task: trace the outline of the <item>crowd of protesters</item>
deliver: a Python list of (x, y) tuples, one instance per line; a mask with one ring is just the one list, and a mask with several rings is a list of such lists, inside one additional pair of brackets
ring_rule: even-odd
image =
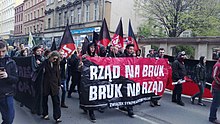
[[(16, 57), (21, 57), (34, 56), (36, 61), (36, 65), (44, 68), (44, 77), (50, 77), (50, 80), (46, 79), (43, 82), (43, 100), (42, 104), (43, 112), (43, 119), (47, 120), (49, 119), (48, 110), (48, 96), (50, 95), (52, 99), (53, 107), (53, 117), (56, 122), (61, 122), (61, 108), (68, 108), (65, 102), (65, 97), (72, 98), (71, 93), (78, 93), (80, 97), (81, 90), (80, 89), (81, 73), (83, 64), (82, 60), (86, 58), (87, 56), (92, 57), (98, 57), (96, 56), (105, 57), (142, 57), (141, 49), (134, 51), (134, 44), (128, 44), (124, 50), (123, 50), (117, 46), (100, 47), (99, 50), (95, 43), (88, 44), (87, 51), (83, 53), (82, 49), (79, 46), (77, 49), (69, 58), (64, 58), (64, 51), (52, 51), (49, 49), (45, 49), (40, 45), (30, 49), (22, 43), (10, 50), (10, 55), (4, 55), (0, 54), (0, 67), (5, 67), (7, 74), (0, 69), (0, 82), (5, 78), (13, 78), (10, 80), (10, 84), (16, 83), (18, 79), (17, 73), (15, 68), (15, 62), (7, 56)], [(186, 58), (186, 54), (183, 51), (177, 54), (177, 59), (173, 62), (172, 67), (173, 71), (172, 76), (174, 82), (179, 82), (174, 86), (174, 90), (172, 96), (172, 101), (179, 105), (184, 106), (184, 104), (181, 99), (182, 89), (182, 85), (181, 81), (184, 80), (184, 76), (186, 76), (186, 69), (184, 63), (184, 59)], [(12, 87), (1, 83), (0, 100), (0, 109), (3, 119), (3, 123), (11, 124), (13, 122), (14, 114), (13, 101), (13, 92), (1, 90), (5, 87)], [(205, 64), (206, 60), (204, 56), (201, 56), (200, 59), (199, 64), (196, 65), (196, 81), (195, 81), (198, 85), (200, 91), (190, 98), (193, 105), (196, 97), (200, 98), (198, 99), (198, 105), (205, 106), (202, 102), (202, 96), (204, 92), (204, 88), (206, 83), (206, 71)], [(219, 62), (214, 66), (213, 101), (211, 107), (209, 121), (217, 123), (217, 119), (216, 114), (218, 108), (220, 104), (219, 101), (219, 81)], [(157, 59), (164, 58), (165, 51), (164, 48), (160, 48), (156, 51), (153, 49), (149, 50), (149, 54), (143, 55), (147, 58), (155, 58)], [(84, 113), (88, 113), (89, 117), (92, 122), (96, 122), (95, 110), (87, 110), (86, 108), (80, 107), (83, 109)], [(127, 112), (129, 117), (133, 118), (134, 114), (133, 110), (133, 106), (129, 106), (123, 107), (123, 106), (118, 108)], [(6, 110), (11, 113), (8, 117), (3, 104), (3, 98), (6, 97), (11, 106)], [(159, 100), (152, 99), (150, 102), (150, 106), (154, 107), (156, 106), (160, 106)], [(2, 41), (0, 41), (0, 53), (5, 52), (1, 50), (6, 49), (6, 44)], [(60, 99), (59, 95), (59, 91), (60, 87), (62, 90), (62, 94)], [(5, 65), (3, 63), (10, 60), (11, 64)], [(104, 109), (98, 109), (99, 112), (103, 113)], [(3, 95), (2, 91), (10, 94)], [(5, 58), (4, 62), (1, 58)]]

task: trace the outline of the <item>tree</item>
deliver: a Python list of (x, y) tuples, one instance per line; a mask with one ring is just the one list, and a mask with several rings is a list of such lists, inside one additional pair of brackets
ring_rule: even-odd
[(137, 11), (138, 12), (143, 16), (149, 18), (149, 17), (154, 19), (153, 20), (164, 28), (168, 37), (178, 37), (183, 31), (188, 30), (192, 30), (195, 36), (202, 36), (219, 35), (220, 29), (220, 17), (219, 19), (220, 9), (219, 2), (216, 0), (162, 0), (137, 0), (135, 4), (135, 7)]
[(179, 52), (184, 51), (185, 51), (188, 58), (190, 59), (194, 59), (195, 50), (192, 46), (184, 45), (178, 45), (176, 46), (174, 51), (176, 51), (172, 54), (177, 55)]
[(142, 37), (164, 37), (167, 35), (164, 33), (164, 29), (165, 28), (161, 27), (161, 25), (156, 24), (152, 18), (149, 18), (148, 21), (140, 25), (140, 27), (138, 29), (138, 35)]

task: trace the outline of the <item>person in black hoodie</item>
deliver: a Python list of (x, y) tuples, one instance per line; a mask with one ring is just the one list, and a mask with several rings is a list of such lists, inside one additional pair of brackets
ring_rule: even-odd
[(6, 49), (6, 44), (5, 42), (0, 40), (0, 111), (2, 116), (2, 120), (3, 120), (2, 124), (12, 124), (14, 119), (15, 113), (13, 102), (14, 89), (13, 85), (16, 85), (17, 81), (18, 83), (18, 78), (17, 67), (15, 61), (6, 56), (7, 48)]
[(206, 83), (206, 59), (204, 56), (201, 56), (199, 60), (199, 62), (196, 66), (195, 70), (196, 72), (195, 71), (196, 77), (195, 82), (197, 83), (200, 91), (194, 95), (193, 95), (191, 99), (191, 103), (194, 104), (194, 101), (196, 97), (200, 98), (198, 100), (198, 105), (205, 106), (207, 106), (203, 103), (202, 102), (202, 98), (204, 91)]
[(183, 106), (186, 105), (182, 102), (181, 98), (182, 90), (182, 85), (181, 81), (185, 79), (184, 78), (187, 74), (186, 67), (185, 69), (184, 59), (186, 59), (186, 56), (185, 51), (181, 51), (183, 52), (178, 53), (177, 59), (173, 62), (172, 67), (172, 74), (173, 82), (177, 82), (179, 83), (175, 85), (172, 96), (172, 102), (174, 102), (178, 104), (179, 105)]

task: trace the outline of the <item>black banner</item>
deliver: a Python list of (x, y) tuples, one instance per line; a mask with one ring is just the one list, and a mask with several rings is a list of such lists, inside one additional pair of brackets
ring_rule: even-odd
[(16, 92), (15, 99), (21, 103), (23, 105), (24, 105), (30, 109), (32, 113), (34, 113), (41, 114), (42, 108), (41, 110), (42, 94), (42, 82), (43, 76), (42, 69), (37, 68), (36, 65), (35, 61), (35, 57), (31, 56), (29, 57), (17, 57), (13, 58), (15, 61), (17, 65), (19, 78), (19, 82), (17, 84), (16, 88)]
[(93, 57), (89, 57), (83, 61), (83, 65), (82, 77), (80, 87), (80, 103), (81, 107), (88, 109), (96, 109), (100, 107), (109, 107), (111, 108), (121, 106), (127, 106), (139, 104), (143, 102), (148, 101), (152, 99), (159, 99), (163, 95), (166, 85), (168, 78), (168, 69), (170, 66), (166, 59), (162, 59), (156, 60), (157, 59), (139, 58), (140, 59), (132, 58), (109, 58)]

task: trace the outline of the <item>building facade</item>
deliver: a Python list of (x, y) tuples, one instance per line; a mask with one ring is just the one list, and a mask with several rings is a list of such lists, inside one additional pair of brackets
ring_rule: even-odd
[(43, 36), (44, 28), (44, 21), (45, 13), (44, 15), (45, 9), (45, 0), (24, 0), (24, 11), (23, 18), (24, 16), (23, 27), (23, 35), (28, 36), (29, 32), (30, 32), (34, 35), (32, 36), (38, 37)]
[(86, 35), (92, 41), (92, 31), (99, 32), (102, 24), (102, 21), (105, 17), (111, 34), (112, 36), (115, 31), (119, 22), (120, 18), (122, 18), (124, 31), (125, 36), (127, 36), (128, 28), (128, 20), (131, 19), (133, 28), (135, 33), (137, 32), (137, 28), (139, 23), (140, 17), (135, 13), (134, 8), (134, 0), (67, 0), (46, 0), (45, 21), (45, 26), (44, 37), (51, 39), (55, 38), (58, 42), (62, 36), (67, 22), (68, 22), (75, 42), (77, 46), (80, 45)]
[(23, 18), (24, 12), (23, 10), (24, 4), (23, 3), (21, 4), (16, 7), (15, 8), (15, 21), (14, 26), (15, 24), (14, 29), (14, 36), (17, 37), (15, 36), (20, 36), (24, 34), (23, 27), (23, 20), (24, 22)]
[(9, 39), (12, 35), (13, 37), (14, 31), (14, 27), (15, 17), (15, 13), (14, 9), (15, 7), (23, 2), (22, 0), (0, 0), (0, 37), (2, 37), (4, 39)]

